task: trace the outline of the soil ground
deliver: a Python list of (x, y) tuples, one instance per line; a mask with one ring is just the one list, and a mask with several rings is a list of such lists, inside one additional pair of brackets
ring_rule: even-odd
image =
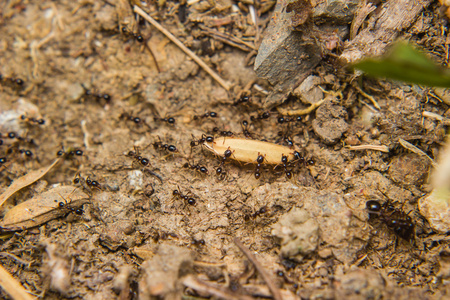
[[(426, 181), (431, 163), (405, 149), (398, 143), (399, 138), (409, 141), (434, 158), (442, 147), (446, 127), (435, 120), (422, 117), (423, 110), (446, 116), (448, 105), (438, 101), (429, 90), (381, 80), (363, 79), (362, 88), (377, 100), (382, 109), (376, 111), (351, 83), (352, 76), (325, 59), (312, 73), (328, 81), (323, 87), (330, 98), (324, 109), (280, 125), (277, 110), (271, 110), (269, 119), (259, 119), (268, 83), (257, 78), (252, 69), (253, 58), (249, 53), (222, 43), (204, 35), (197, 25), (226, 26), (229, 32), (251, 42), (262, 33), (263, 25), (256, 34), (247, 13), (230, 15), (228, 10), (190, 9), (189, 20), (178, 2), (168, 1), (160, 8), (152, 4), (150, 13), (234, 87), (228, 93), (156, 29), (144, 23), (131, 24), (128, 32), (141, 32), (155, 56), (160, 72), (148, 50), (131, 35), (119, 32), (119, 23), (134, 16), (118, 16), (113, 1), (63, 1), (58, 2), (12, 1), (1, 4), (0, 72), (4, 77), (24, 79), (25, 83), (21, 89), (5, 78), (0, 93), (0, 129), (3, 136), (12, 131), (35, 142), (4, 138), (0, 156), (8, 158), (0, 173), (0, 187), (5, 190), (15, 178), (53, 163), (59, 150), (82, 149), (84, 155), (68, 157), (35, 184), (14, 194), (1, 208), (3, 215), (14, 206), (58, 185), (73, 185), (75, 175), (99, 182), (101, 188), (87, 186), (83, 180), (76, 186), (91, 196), (79, 216), (66, 198), (65, 202), (64, 215), (37, 227), (13, 233), (3, 233), (0, 248), (1, 264), (33, 294), (46, 299), (76, 298), (85, 299), (124, 299), (154, 295), (173, 297), (210, 297), (212, 293), (179, 284), (181, 270), (238, 295), (270, 296), (263, 280), (232, 240), (237, 237), (257, 258), (287, 299), (369, 299), (392, 298), (405, 299), (444, 298), (449, 292), (450, 249), (447, 235), (434, 233), (417, 209), (417, 200), (431, 190)], [(204, 135), (218, 135), (214, 127), (243, 138), (246, 129), (252, 138), (285, 145), (288, 136), (305, 159), (288, 165), (294, 175), (288, 179), (283, 166), (261, 165), (261, 178), (255, 179), (255, 165), (228, 161), (223, 164), (225, 175), (217, 176), (216, 171), (222, 161), (200, 145), (190, 147), (194, 136), (197, 141)], [(448, 61), (447, 22), (436, 3), (427, 9), (407, 35), (443, 65)], [(397, 210), (409, 215), (415, 227), (411, 240), (400, 238), (379, 217), (369, 221), (365, 202), (371, 199), (388, 202)], [(330, 118), (342, 119), (348, 128), (336, 144), (324, 143), (313, 128), (312, 121), (327, 122)], [(350, 150), (346, 145), (386, 145), (390, 151)], [(282, 107), (288, 109), (307, 107), (292, 96)], [(136, 151), (151, 162), (144, 168), (128, 151)], [(186, 163), (207, 167), (208, 175), (186, 167)], [(173, 194), (174, 189), (195, 200), (195, 205)], [(250, 103), (236, 103), (243, 91), (250, 96)], [(98, 95), (109, 94), (112, 100), (86, 95), (85, 88)], [(45, 121), (44, 125), (21, 119), (20, 115)], [(250, 81), (255, 81), (260, 88), (244, 91)], [(271, 11), (261, 14), (262, 24), (267, 24)], [(169, 152), (163, 144), (175, 145), (179, 152)], [(32, 150), (32, 158), (20, 153), (21, 149)], [(207, 112), (217, 112), (218, 118), (205, 117)], [(184, 261), (190, 262), (188, 270), (181, 266)], [(242, 125), (243, 119), (249, 122), (248, 128)], [(176, 123), (166, 122), (173, 117)]]

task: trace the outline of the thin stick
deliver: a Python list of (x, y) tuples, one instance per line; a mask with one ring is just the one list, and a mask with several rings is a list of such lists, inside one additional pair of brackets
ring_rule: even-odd
[(32, 300), (36, 299), (35, 297), (31, 296), (25, 288), (21, 285), (19, 281), (12, 276), (1, 264), (0, 266), (0, 285), (3, 289), (5, 291), (10, 295), (12, 299), (17, 300)]
[(216, 73), (208, 66), (196, 55), (190, 50), (186, 46), (167, 30), (163, 27), (155, 20), (139, 7), (135, 5), (134, 7), (134, 11), (163, 33), (168, 38), (174, 43), (183, 51), (189, 56), (201, 67), (212, 77), (226, 90), (229, 91), (231, 86), (226, 82)]
[(237, 300), (252, 300), (253, 298), (249, 296), (236, 294), (222, 288), (216, 287), (206, 283), (196, 278), (192, 275), (189, 275), (181, 279), (181, 282), (186, 286), (200, 292), (207, 293), (216, 297), (224, 299)]
[(283, 115), (293, 116), (300, 115), (305, 115), (310, 113), (320, 106), (320, 105), (324, 103), (326, 99), (323, 99), (319, 101), (310, 105), (308, 108), (304, 109), (290, 110), (284, 109), (280, 107), (277, 108), (278, 112)]
[(271, 279), (269, 275), (264, 269), (261, 264), (257, 261), (256, 257), (251, 253), (249, 249), (246, 248), (238, 238), (234, 238), (234, 242), (237, 246), (244, 254), (253, 264), (257, 270), (261, 275), (263, 279), (266, 283), (269, 289), (275, 300), (282, 300), (281, 294), (279, 290), (275, 285)]

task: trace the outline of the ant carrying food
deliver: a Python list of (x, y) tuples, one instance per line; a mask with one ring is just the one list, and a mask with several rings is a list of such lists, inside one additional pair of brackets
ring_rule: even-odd
[(196, 200), (194, 198), (187, 195), (183, 194), (178, 186), (178, 190), (173, 190), (173, 196), (184, 200), (190, 205), (192, 205), (192, 206), (196, 204)]
[(414, 227), (415, 227), (410, 216), (402, 211), (395, 208), (387, 201), (382, 204), (376, 200), (370, 200), (366, 202), (366, 207), (368, 211), (369, 215), (369, 220), (379, 219), (399, 237), (409, 242), (413, 239), (415, 234)]
[(204, 134), (203, 133), (200, 139), (196, 139), (194, 135), (192, 135), (193, 140), (190, 143), (191, 148), (195, 147), (199, 145), (203, 145), (205, 142), (212, 143), (214, 142), (214, 137), (212, 136), (207, 136)]

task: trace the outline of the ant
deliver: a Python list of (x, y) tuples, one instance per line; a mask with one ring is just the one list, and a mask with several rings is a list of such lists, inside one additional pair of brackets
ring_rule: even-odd
[(143, 44), (145, 48), (149, 51), (150, 55), (151, 55), (157, 69), (158, 73), (162, 72), (161, 71), (159, 65), (153, 52), (147, 44), (148, 43), (144, 43), (145, 39), (144, 38), (141, 34), (137, 34), (130, 30), (125, 26), (123, 26), (121, 30), (122, 33), (126, 36), (134, 38), (138, 43)]
[(259, 179), (261, 175), (260, 172), (260, 170), (265, 159), (265, 155), (263, 156), (259, 152), (256, 160), (257, 164), (256, 166), (254, 175), (256, 179)]
[(8, 86), (14, 89), (19, 90), (23, 89), (24, 83), (24, 81), (20, 78), (18, 78), (6, 77), (1, 74), (0, 75), (0, 83), (3, 85)]
[(233, 103), (232, 105), (235, 106), (237, 106), (241, 104), (248, 103), (252, 100), (251, 99), (250, 96), (246, 95), (242, 95), (241, 97), (234, 102)]
[(297, 118), (292, 118), (281, 116), (279, 116), (277, 120), (278, 123), (281, 124), (293, 122), (300, 122), (302, 121), (302, 117), (301, 116), (295, 117)]
[(126, 26), (124, 26), (123, 28), (122, 26), (121, 32), (126, 36), (130, 36), (134, 38), (134, 39), (140, 43), (143, 43), (145, 39), (139, 34), (137, 34), (129, 30), (128, 30)]
[(130, 115), (127, 113), (122, 113), (119, 118), (122, 119), (126, 119), (126, 120), (134, 122), (137, 125), (145, 124), (149, 129), (150, 127), (142, 118)]
[(270, 112), (264, 112), (261, 114), (256, 115), (258, 116), (250, 116), (250, 120), (252, 121), (261, 120), (265, 120), (269, 118), (270, 116)]
[[(18, 135), (14, 132), (10, 132), (5, 136), (3, 136), (0, 132), (0, 138), (3, 138), (16, 139), (20, 141), (22, 141), (30, 144), (34, 144), (34, 140), (33, 139), (29, 139), (24, 137), (22, 137)], [(0, 145), (4, 144), (3, 143), (3, 140), (0, 139), (1, 141)]]
[(414, 224), (410, 216), (402, 211), (393, 207), (388, 201), (382, 204), (376, 200), (370, 200), (366, 202), (366, 207), (368, 211), (369, 215), (369, 221), (377, 218), (384, 222), (388, 228), (392, 229), (395, 234), (401, 238), (409, 242), (414, 238)]
[(190, 143), (191, 148), (192, 148), (205, 143), (205, 142), (210, 143), (214, 142), (214, 137), (210, 136), (206, 136), (205, 134), (202, 134), (201, 138), (197, 140), (193, 134), (192, 136), (193, 140)]
[(188, 168), (192, 169), (190, 170), (195, 170), (199, 172), (200, 173), (205, 174), (209, 174), (209, 173), (208, 169), (204, 166), (200, 166), (199, 164), (193, 165), (188, 161), (189, 162), (185, 163), (183, 167)]
[(201, 115), (195, 115), (193, 118), (193, 120), (197, 120), (201, 118), (203, 119), (206, 118), (210, 117), (212, 118), (216, 118), (218, 116), (216, 112), (206, 112), (205, 114)]
[(175, 123), (175, 118), (171, 117), (160, 118), (158, 117), (154, 117), (154, 121), (156, 122), (157, 121), (165, 122), (171, 125), (174, 125)]
[[(292, 170), (289, 170), (288, 167), (288, 156), (287, 156), (283, 154), (281, 160), (282, 166), (284, 167), (284, 171), (287, 178), (290, 179), (292, 178)], [(278, 167), (280, 165), (276, 165), (274, 169)]]
[(88, 187), (92, 188), (96, 188), (100, 190), (102, 190), (102, 188), (99, 182), (94, 180), (89, 179), (89, 176), (85, 178), (83, 178), (79, 175), (81, 174), (77, 174), (75, 178), (73, 179), (73, 183), (76, 184), (81, 183), (79, 182), (84, 182)]
[(246, 138), (252, 138), (252, 135), (248, 129), (249, 125), (248, 121), (247, 120), (243, 120), (241, 124), (242, 130), (243, 128), (243, 133)]
[(263, 206), (257, 211), (252, 214), (248, 214), (244, 215), (244, 221), (248, 222), (250, 219), (254, 219), (258, 216), (266, 213), (267, 211), (267, 206)]
[(219, 176), (220, 179), (222, 179), (226, 176), (226, 172), (223, 168), (224, 164), (228, 158), (230, 158), (233, 153), (235, 150), (232, 151), (231, 152), (230, 147), (226, 150), (225, 151), (220, 164), (218, 168), (216, 170), (216, 175)]
[(64, 198), (60, 195), (64, 200), (64, 202), (61, 201), (59, 202), (56, 200), (53, 201), (58, 202), (58, 208), (63, 209), (69, 210), (68, 211), (76, 214), (77, 215), (82, 215), (84, 212), (85, 211), (81, 208), (76, 209), (68, 205), (68, 204), (65, 198)]
[(307, 166), (313, 166), (315, 164), (315, 160), (312, 158), (306, 160), (304, 156), (297, 151), (294, 151), (293, 156), (294, 154), (294, 161), (298, 162)]
[(232, 137), (234, 134), (233, 132), (229, 131), (224, 131), (226, 130), (221, 131), (218, 127), (214, 127), (212, 131), (215, 133), (216, 133), (220, 136), (228, 137)]
[(179, 186), (178, 185), (178, 190), (173, 190), (173, 196), (176, 197), (183, 199), (190, 205), (192, 205), (192, 206), (196, 204), (196, 200), (194, 198), (187, 195), (181, 193)]
[(139, 153), (139, 147), (136, 147), (135, 145), (134, 150), (136, 151), (129, 151), (127, 155), (125, 156), (134, 158), (138, 163), (139, 163), (143, 166), (145, 167), (145, 166), (149, 165), (150, 161), (146, 158), (141, 156)]
[(39, 125), (43, 125), (45, 124), (45, 120), (41, 118), (42, 119), (29, 118), (25, 115), (21, 115), (20, 118), (22, 120), (30, 124), (34, 124), (32, 123)]
[(175, 153), (178, 152), (176, 146), (167, 144), (163, 144), (160, 138), (158, 136), (159, 140), (159, 141), (154, 142), (153, 145), (155, 150), (164, 150), (166, 151)]
[(83, 155), (83, 151), (81, 149), (75, 148), (69, 148), (67, 153), (63, 148), (57, 152), (57, 156), (68, 158), (71, 158), (75, 156), (81, 156)]
[(206, 244), (204, 240), (203, 239), (197, 240), (193, 238), (191, 244), (198, 247), (200, 246), (204, 246)]
[(90, 90), (87, 88), (82, 84), (81, 85), (85, 91), (84, 95), (88, 98), (93, 98), (98, 102), (102, 101), (100, 100), (105, 100), (107, 104), (108, 103), (109, 103), (111, 99), (111, 96), (108, 94), (100, 94), (95, 91)]

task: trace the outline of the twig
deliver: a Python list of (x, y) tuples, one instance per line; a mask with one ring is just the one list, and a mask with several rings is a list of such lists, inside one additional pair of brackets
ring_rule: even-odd
[(346, 147), (350, 150), (373, 150), (389, 153), (389, 149), (387, 146), (383, 145), (359, 145), (357, 146), (348, 146)]
[(199, 25), (199, 28), (202, 29), (204, 34), (216, 39), (220, 41), (228, 44), (232, 46), (248, 52), (253, 50), (257, 50), (254, 46), (234, 36), (214, 30), (202, 25)]
[(36, 299), (35, 297), (31, 296), (25, 288), (21, 285), (19, 281), (12, 276), (1, 264), (0, 266), (0, 286), (10, 295), (12, 299), (17, 300), (31, 300)]
[(194, 53), (190, 50), (180, 41), (173, 35), (167, 30), (163, 27), (155, 20), (139, 7), (135, 5), (134, 7), (134, 11), (163, 33), (168, 38), (174, 43), (189, 56), (201, 67), (212, 77), (226, 90), (229, 91), (231, 86), (226, 82), (216, 73), (208, 66)]
[(403, 139), (399, 138), (399, 143), (405, 148), (409, 150), (414, 153), (418, 154), (419, 156), (423, 156), (429, 159), (430, 160), (433, 167), (437, 168), (438, 166), (435, 161), (424, 152), (420, 149), (408, 142)]
[(266, 283), (275, 300), (282, 300), (281, 294), (279, 290), (275, 285), (268, 274), (264, 269), (261, 264), (257, 261), (256, 257), (252, 254), (248, 248), (246, 248), (238, 238), (234, 238), (234, 242), (237, 246), (244, 254), (253, 264), (257, 270), (261, 275), (263, 279)]
[(278, 112), (283, 115), (293, 116), (300, 115), (305, 115), (310, 113), (324, 103), (326, 99), (323, 99), (319, 101), (310, 105), (309, 107), (305, 109), (291, 110), (284, 109), (280, 107), (277, 108)]
[(379, 110), (381, 110), (381, 108), (377, 102), (374, 98), (374, 97), (368, 94), (361, 89), (358, 85), (354, 85), (354, 86), (362, 95), (370, 100), (375, 107), (376, 108)]
[(225, 299), (236, 300), (252, 300), (253, 298), (248, 296), (236, 294), (224, 289), (215, 287), (200, 280), (196, 278), (192, 275), (189, 275), (181, 279), (181, 282), (186, 286), (195, 290), (213, 295), (219, 298)]

